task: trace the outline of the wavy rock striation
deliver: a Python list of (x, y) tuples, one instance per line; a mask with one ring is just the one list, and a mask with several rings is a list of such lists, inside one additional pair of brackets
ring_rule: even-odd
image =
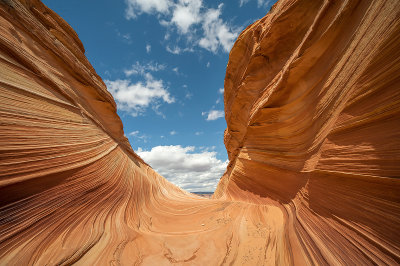
[(243, 31), (231, 51), (225, 82), (225, 108), (228, 127), (224, 138), (230, 161), (212, 200), (208, 200), (185, 192), (166, 181), (133, 152), (124, 134), (114, 100), (84, 55), (84, 48), (74, 30), (60, 17), (37, 0), (0, 0), (0, 265), (80, 264), (85, 265), (112, 264), (179, 265), (364, 264), (400, 264), (400, 258), (400, 53), (400, 1), (279, 1), (266, 16)]

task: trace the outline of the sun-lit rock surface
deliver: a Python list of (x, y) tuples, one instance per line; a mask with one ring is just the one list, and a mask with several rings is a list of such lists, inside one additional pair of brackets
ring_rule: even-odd
[(212, 200), (186, 193), (168, 182), (134, 154), (125, 136), (111, 95), (84, 55), (84, 49), (75, 32), (64, 20), (37, 0), (0, 0), (0, 265), (59, 264), (101, 265), (105, 264), (186, 265), (390, 264), (400, 263), (400, 40), (400, 1), (279, 1), (266, 17), (250, 26), (241, 34), (231, 52), (225, 83), (225, 108), (228, 125), (224, 140), (231, 160)]
[(231, 52), (225, 82), (225, 110), (228, 127), (225, 133), (225, 142), (230, 160), (229, 168), (220, 182), (215, 196), (231, 200), (243, 200), (249, 202), (263, 202), (266, 197), (281, 206), (286, 232), (286, 247), (291, 250), (291, 260), (308, 263), (351, 264), (359, 265), (375, 263), (382, 264), (399, 264), (400, 248), (400, 114), (400, 1), (282, 1), (275, 6), (267, 16), (250, 26), (241, 34)]

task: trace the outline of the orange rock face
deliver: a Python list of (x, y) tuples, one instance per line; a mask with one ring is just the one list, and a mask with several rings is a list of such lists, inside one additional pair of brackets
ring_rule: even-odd
[(164, 179), (133, 152), (124, 134), (113, 98), (84, 55), (84, 49), (75, 32), (64, 20), (37, 0), (0, 0), (0, 265), (79, 264), (83, 265), (120, 264), (166, 265), (171, 264), (186, 265), (391, 264), (400, 264), (400, 47), (400, 1), (279, 1), (266, 16), (243, 31), (231, 52), (225, 82), (225, 108), (228, 127), (224, 136), (230, 162), (212, 199), (207, 199), (184, 192)]

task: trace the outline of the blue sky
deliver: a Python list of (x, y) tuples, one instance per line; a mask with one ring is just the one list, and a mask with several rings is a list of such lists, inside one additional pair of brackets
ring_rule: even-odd
[(173, 183), (189, 191), (214, 191), (227, 163), (227, 156), (223, 141), (223, 133), (226, 127), (224, 116), (223, 91), (224, 77), (230, 49), (239, 33), (247, 26), (267, 13), (274, 1), (260, 0), (233, 0), (217, 1), (195, 0), (118, 0), (111, 1), (77, 0), (62, 1), (56, 0), (42, 0), (45, 4), (59, 14), (75, 29), (84, 45), (88, 59), (105, 82), (116, 101), (119, 115), (123, 121), (125, 134), (136, 152), (155, 169)]

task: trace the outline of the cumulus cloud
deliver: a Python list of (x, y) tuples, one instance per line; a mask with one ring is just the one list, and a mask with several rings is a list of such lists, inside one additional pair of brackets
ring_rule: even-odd
[(175, 24), (179, 31), (184, 34), (187, 34), (189, 29), (192, 25), (201, 21), (200, 9), (202, 5), (202, 0), (179, 0), (174, 7), (173, 14), (171, 19), (171, 23)]
[(202, 26), (203, 27), (204, 35), (200, 40), (199, 43), (200, 46), (215, 53), (221, 45), (225, 52), (229, 52), (235, 40), (237, 33), (233, 32), (229, 27), (220, 17), (223, 4), (219, 4), (218, 9), (209, 9), (204, 15), (204, 22)]
[(147, 44), (146, 47), (146, 52), (149, 53), (151, 52), (151, 45)]
[(224, 88), (220, 88), (219, 91), (220, 94), (223, 94), (224, 92)]
[(145, 81), (134, 83), (127, 79), (109, 80), (105, 80), (108, 89), (113, 96), (120, 110), (128, 112), (133, 116), (137, 116), (141, 114), (151, 105), (152, 107), (157, 109), (160, 101), (162, 101), (169, 104), (174, 102), (175, 100), (169, 93), (165, 86), (163, 81), (152, 78), (154, 77), (149, 73), (144, 73)]
[(173, 131), (170, 132), (170, 135), (176, 135), (177, 133), (177, 132), (173, 130)]
[(207, 116), (206, 120), (209, 121), (216, 120), (220, 118), (224, 117), (224, 111), (220, 110), (211, 110), (208, 112), (202, 112), (202, 113), (203, 116)]
[[(181, 48), (175, 44), (166, 46), (167, 51), (174, 54), (180, 54), (187, 51), (193, 51), (193, 46), (198, 46), (215, 53), (220, 49), (226, 52), (229, 52), (240, 29), (234, 28), (221, 18), (221, 14), (223, 5), (221, 3), (217, 9), (209, 8), (204, 5), (202, 0), (126, 0), (126, 18), (131, 19), (143, 13), (151, 14), (155, 14), (161, 25), (167, 27), (167, 32), (164, 37), (166, 41), (170, 40), (171, 33), (175, 32), (181, 36), (185, 37), (187, 48)], [(181, 38), (176, 39), (181, 40)]]
[(224, 162), (216, 158), (217, 153), (214, 151), (208, 151), (211, 149), (204, 149), (199, 151), (193, 146), (183, 147), (179, 145), (172, 145), (170, 146), (158, 146), (154, 147), (150, 150), (144, 150), (140, 148), (137, 150), (137, 154), (153, 167), (156, 171), (165, 177), (171, 182), (186, 190), (194, 192), (199, 191), (214, 191), (219, 180), (225, 170), (227, 165), (227, 161)]

